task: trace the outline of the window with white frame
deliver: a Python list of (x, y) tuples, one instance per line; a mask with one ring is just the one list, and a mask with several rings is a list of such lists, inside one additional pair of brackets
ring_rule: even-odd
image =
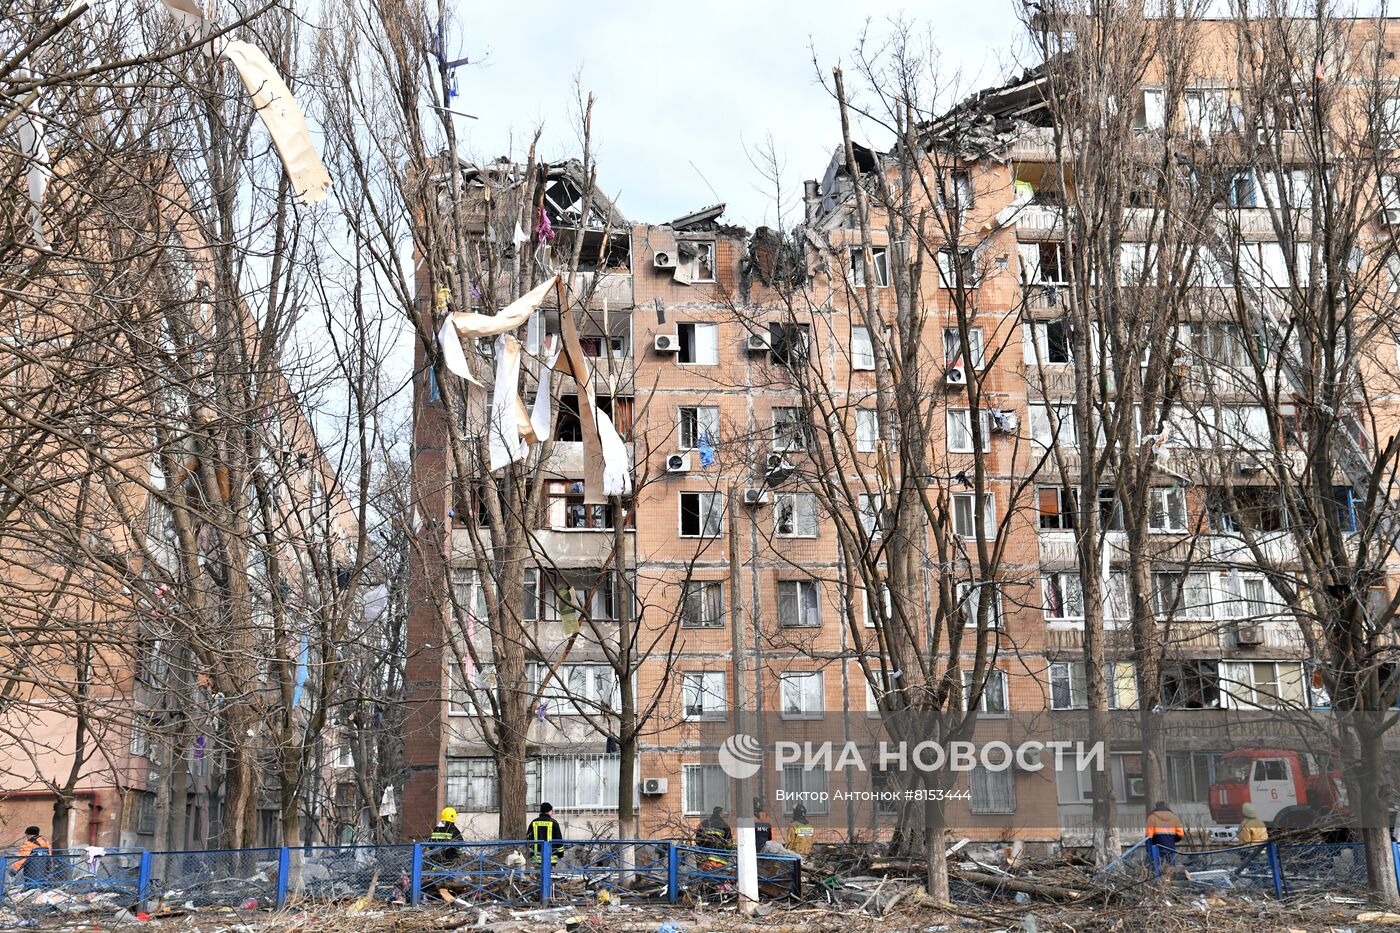
[(864, 371), (873, 371), (875, 367), (875, 357), (873, 345), (869, 329), (863, 326), (851, 326), (851, 336), (850, 365), (853, 370)]
[(870, 453), (876, 451), (878, 440), (878, 413), (875, 409), (867, 408), (858, 408), (855, 412), (855, 446), (858, 453)]
[(333, 766), (337, 768), (349, 768), (354, 766), (354, 759), (352, 746), (348, 744), (339, 744), (334, 751), (334, 761)]
[(987, 625), (992, 628), (1001, 628), (1003, 621), (1003, 612), (1002, 595), (999, 586), (992, 582), (981, 582), (964, 581), (956, 583), (956, 594), (958, 610), (964, 626), (974, 626), (978, 624), (981, 600), (990, 597), (987, 613)]
[(718, 628), (724, 625), (723, 583), (719, 581), (705, 581), (689, 580), (682, 584), (681, 611), (681, 626), (688, 628)]
[[(1085, 665), (1083, 661), (1055, 661), (1049, 665), (1049, 677), (1051, 710), (1074, 710), (1087, 708), (1087, 686)], [(1105, 661), (1105, 684), (1108, 694), (1109, 708), (1117, 710), (1135, 709), (1137, 705), (1136, 673), (1134, 663), (1127, 661)]]
[(781, 716), (785, 719), (821, 719), (824, 713), (824, 681), (822, 672), (789, 672), (780, 673)]
[[(875, 246), (871, 248), (872, 259), (871, 266), (874, 272), (874, 282), (877, 287), (882, 288), (889, 286), (889, 274), (888, 247), (882, 246)], [(850, 250), (850, 262), (853, 287), (864, 288), (866, 284), (865, 273), (865, 266), (862, 260), (862, 248), (853, 246)]]
[(1028, 409), (1031, 438), (1036, 445), (1047, 449), (1054, 445), (1064, 448), (1074, 448), (1078, 446), (1077, 433), (1072, 405), (1061, 405), (1029, 404)]
[(1378, 136), (1381, 146), (1387, 148), (1400, 148), (1400, 98), (1390, 97), (1381, 100), (1381, 124)]
[(454, 568), (452, 572), (452, 594), (455, 609), (468, 615), (478, 621), (487, 619), (487, 603), (485, 590), (480, 576), (475, 569), (465, 568)]
[(683, 799), (683, 813), (688, 816), (709, 815), (715, 806), (728, 810), (728, 795), (730, 780), (719, 765), (699, 764), (683, 764), (682, 769)]
[(1305, 683), (1302, 661), (1224, 661), (1220, 663), (1221, 682), (1227, 706), (1238, 709), (1265, 709), (1304, 708), (1306, 701)]
[(685, 537), (718, 537), (723, 533), (725, 504), (722, 494), (715, 492), (681, 492), (679, 496), (680, 512), (680, 536)]
[(617, 809), (620, 778), (620, 757), (614, 755), (574, 755), (539, 757), (527, 762), (527, 778), (532, 786), (528, 788), (529, 803), (536, 804), (542, 800), (552, 803), (556, 811), (600, 811)]
[(1071, 530), (1075, 527), (1076, 515), (1076, 490), (1060, 486), (1041, 486), (1037, 488), (1038, 510), (1038, 528), (1043, 531), (1052, 531)]
[(864, 621), (865, 627), (874, 627), (877, 619), (882, 618), (888, 620), (893, 618), (891, 592), (888, 583), (881, 582), (880, 587), (881, 601), (883, 613), (876, 606), (868, 589), (862, 588), (857, 591), (864, 610)]
[(1043, 574), (1042, 579), (1043, 602), (1045, 619), (1053, 621), (1081, 621), (1084, 617), (1084, 605), (1081, 581), (1077, 571), (1062, 571)]
[(815, 627), (820, 625), (820, 599), (819, 580), (782, 580), (777, 583), (779, 622), (784, 627)]
[(1144, 88), (1140, 92), (1137, 98), (1133, 121), (1133, 128), (1141, 130), (1162, 130), (1165, 126), (1165, 93), (1162, 89)]
[(883, 498), (881, 494), (863, 494), (858, 494), (858, 507), (861, 524), (866, 537), (874, 537), (881, 533), (882, 524)]
[[(960, 329), (956, 327), (945, 327), (943, 331), (944, 359), (946, 365), (963, 365), (963, 343)], [(985, 367), (984, 335), (982, 327), (971, 327), (967, 329), (968, 346), (970, 353), (970, 364), (973, 369), (980, 370)]]
[(681, 322), (677, 327), (679, 350), (677, 359), (679, 363), (691, 365), (716, 365), (718, 361), (717, 339), (718, 325), (713, 323)]
[(540, 699), (549, 704), (548, 709), (551, 715), (595, 714), (612, 709), (618, 694), (618, 678), (614, 668), (607, 664), (562, 664), (549, 678), (549, 684), (542, 683), (551, 666), (544, 664), (532, 665), (532, 687), (539, 691)]
[(678, 250), (684, 260), (686, 254), (690, 254), (689, 263), (689, 274), (692, 282), (715, 282), (715, 241), (679, 241)]
[(685, 719), (694, 721), (705, 720), (724, 720), (727, 714), (727, 694), (725, 673), (721, 671), (682, 672), (683, 715)]
[(969, 171), (964, 170), (954, 170), (941, 174), (935, 193), (937, 204), (941, 210), (952, 213), (959, 217), (964, 216), (966, 212), (974, 203), (974, 189)]
[(552, 618), (574, 622), (585, 616), (594, 620), (610, 620), (615, 618), (615, 577), (611, 571), (589, 577), (586, 571), (571, 572), (568, 578), (555, 578), (550, 582), (553, 586)]
[(1218, 708), (1220, 704), (1220, 676), (1217, 662), (1213, 660), (1164, 661), (1162, 668), (1160, 703), (1165, 709), (1209, 709)]
[(976, 288), (981, 284), (976, 252), (971, 248), (962, 248), (956, 251), (945, 248), (937, 252), (937, 259), (942, 287), (949, 290), (958, 288), (971, 289)]
[(1228, 90), (1209, 88), (1188, 89), (1184, 94), (1185, 116), (1187, 129), (1195, 132), (1208, 141), (1211, 136), (1228, 129), (1232, 122), (1233, 116)]
[[(989, 717), (1003, 717), (1008, 715), (1009, 707), (1008, 684), (1006, 672), (996, 668), (987, 668), (977, 706), (978, 712)], [(964, 696), (964, 710), (974, 691), (973, 670), (963, 670), (962, 677)]]
[(774, 534), (778, 537), (796, 537), (817, 538), (819, 525), (817, 496), (813, 493), (795, 492), (797, 493), (778, 493), (774, 499)]
[(699, 448), (702, 440), (711, 445), (717, 443), (719, 435), (720, 409), (716, 406), (680, 406), (679, 411), (679, 449), (684, 450)]
[(498, 686), (494, 663), (479, 665), (469, 675), (453, 660), (449, 667), (449, 715), (489, 715), (492, 709), (492, 695)]
[(1283, 607), (1283, 603), (1276, 590), (1265, 576), (1257, 574), (1240, 575), (1238, 582), (1238, 597), (1235, 603), (1235, 618), (1267, 618), (1277, 615)]
[(970, 797), (970, 811), (975, 814), (1010, 814), (1016, 811), (1014, 780), (1014, 769), (1010, 767), (999, 770), (992, 770), (978, 763), (968, 774)]
[(447, 805), (461, 812), (496, 812), (499, 808), (499, 799), (497, 773), (494, 759), (487, 757), (471, 757), (459, 758), (447, 757), (445, 761), (445, 801)]
[(1212, 591), (1209, 574), (1201, 572), (1155, 572), (1153, 576), (1156, 600), (1156, 607), (1159, 617), (1174, 617), (1178, 619), (1197, 620), (1211, 619), (1213, 615), (1212, 602)]
[(148, 730), (149, 716), (145, 714), (136, 714), (133, 719), (130, 735), (129, 751), (132, 756), (144, 757), (148, 752), (149, 746), (149, 734)]
[(1017, 249), (1022, 277), (1027, 284), (1045, 286), (1068, 286), (1070, 276), (1069, 257), (1064, 243), (1059, 241), (1019, 243)]
[(829, 813), (828, 774), (824, 768), (815, 767), (809, 770), (799, 764), (783, 766), (782, 783), (784, 792), (783, 814), (790, 817), (797, 803), (804, 805), (809, 815), (824, 815)]
[(1073, 352), (1071, 338), (1071, 329), (1067, 321), (1063, 319), (1048, 321), (1037, 321), (1023, 325), (1023, 339), (1025, 360), (1029, 367), (1041, 364), (1068, 364), (1073, 362)]
[[(950, 497), (950, 503), (954, 533), (963, 538), (972, 539), (976, 537), (979, 518), (982, 523), (982, 534), (987, 540), (996, 537), (997, 525), (994, 494), (986, 493), (981, 495), (971, 492), (955, 492)], [(980, 511), (977, 506), (980, 500)]]
[(1148, 526), (1150, 531), (1182, 533), (1187, 530), (1187, 513), (1185, 489), (1179, 485), (1169, 487), (1155, 487), (1148, 490)]
[(772, 430), (773, 448), (777, 451), (802, 451), (808, 449), (811, 432), (808, 418), (803, 408), (779, 406), (772, 409)]
[[(972, 429), (971, 411), (967, 409), (948, 409), (946, 413), (947, 439), (949, 453), (974, 453), (974, 441)], [(991, 427), (990, 412), (985, 409), (979, 409), (979, 415), (983, 453), (991, 450)]]

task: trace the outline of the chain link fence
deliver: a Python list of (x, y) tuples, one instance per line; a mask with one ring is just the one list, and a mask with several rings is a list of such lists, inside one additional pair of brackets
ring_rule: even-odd
[(542, 899), (542, 872), (538, 855), (529, 843), (505, 841), (481, 843), (475, 842), (423, 843), (419, 889), (422, 897), (442, 896), (446, 900), (461, 898), (472, 903), (502, 902), (511, 903), (539, 903)]
[(213, 905), (267, 907), (278, 906), (279, 870), (283, 850), (279, 848), (256, 849), (189, 851), (150, 853), (150, 877), (146, 896), (148, 900), (165, 903), (169, 906), (191, 905), (197, 907)]
[(599, 839), (563, 845), (564, 851), (553, 867), (551, 901), (580, 903), (596, 900), (599, 891), (640, 897), (663, 898), (668, 897), (669, 871), (669, 843), (653, 841), (623, 841)]
[(1278, 845), (1277, 850), (1283, 889), (1286, 894), (1316, 892), (1349, 893), (1364, 893), (1368, 886), (1368, 876), (1363, 845), (1357, 843), (1336, 844)]
[(102, 906), (128, 907), (140, 900), (142, 850), (103, 849), (94, 847), (32, 854), (24, 859), (13, 853), (0, 856), (0, 900), (13, 907), (40, 907), (63, 911), (93, 908)]
[(362, 897), (377, 903), (406, 903), (411, 900), (414, 853), (414, 845), (386, 845), (382, 846), (316, 846), (296, 848), (288, 851), (284, 898), (287, 903), (310, 902), (320, 903), (351, 902)]

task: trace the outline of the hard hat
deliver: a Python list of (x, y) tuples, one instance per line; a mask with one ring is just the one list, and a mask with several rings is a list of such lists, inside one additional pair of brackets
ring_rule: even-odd
[(455, 822), (457, 817), (457, 811), (451, 806), (445, 808), (441, 811), (440, 818), (442, 822)]

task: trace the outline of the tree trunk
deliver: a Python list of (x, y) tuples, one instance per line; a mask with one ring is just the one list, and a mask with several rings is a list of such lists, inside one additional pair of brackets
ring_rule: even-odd
[(72, 809), (71, 798), (64, 792), (58, 792), (55, 797), (51, 827), (49, 838), (52, 846), (55, 850), (70, 848), (70, 842), (68, 829), (69, 821), (69, 815)]
[(1368, 885), (1374, 897), (1388, 907), (1400, 907), (1400, 890), (1397, 886), (1394, 856), (1390, 832), (1385, 820), (1386, 810), (1382, 796), (1382, 787), (1387, 787), (1381, 736), (1365, 725), (1355, 727), (1359, 767), (1355, 789), (1360, 797), (1352, 805), (1352, 817), (1361, 823), (1360, 833), (1367, 869)]
[[(925, 833), (926, 891), (936, 904), (946, 904), (951, 902), (951, 898), (945, 842), (946, 828), (945, 801), (929, 799), (925, 805), (926, 828)], [(943, 772), (930, 776), (925, 781), (926, 786), (941, 787), (944, 782), (939, 777)]]

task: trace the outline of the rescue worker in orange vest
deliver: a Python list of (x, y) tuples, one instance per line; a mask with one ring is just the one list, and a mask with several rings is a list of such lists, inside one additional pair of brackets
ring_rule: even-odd
[(563, 847), (560, 843), (562, 832), (560, 825), (552, 816), (552, 803), (541, 803), (539, 814), (530, 824), (527, 835), (528, 840), (537, 843), (533, 849), (532, 859), (537, 865), (543, 861), (543, 846), (538, 844), (546, 841), (551, 842), (551, 866), (557, 862)]
[(1177, 844), (1184, 836), (1184, 828), (1180, 820), (1164, 801), (1157, 801), (1147, 820), (1145, 832), (1151, 844), (1155, 846), (1158, 856), (1169, 865), (1175, 865)]
[(27, 880), (38, 881), (47, 878), (50, 868), (52, 849), (50, 844), (41, 834), (39, 827), (31, 825), (25, 829), (25, 840), (18, 849), (17, 858), (10, 866), (13, 871)]

